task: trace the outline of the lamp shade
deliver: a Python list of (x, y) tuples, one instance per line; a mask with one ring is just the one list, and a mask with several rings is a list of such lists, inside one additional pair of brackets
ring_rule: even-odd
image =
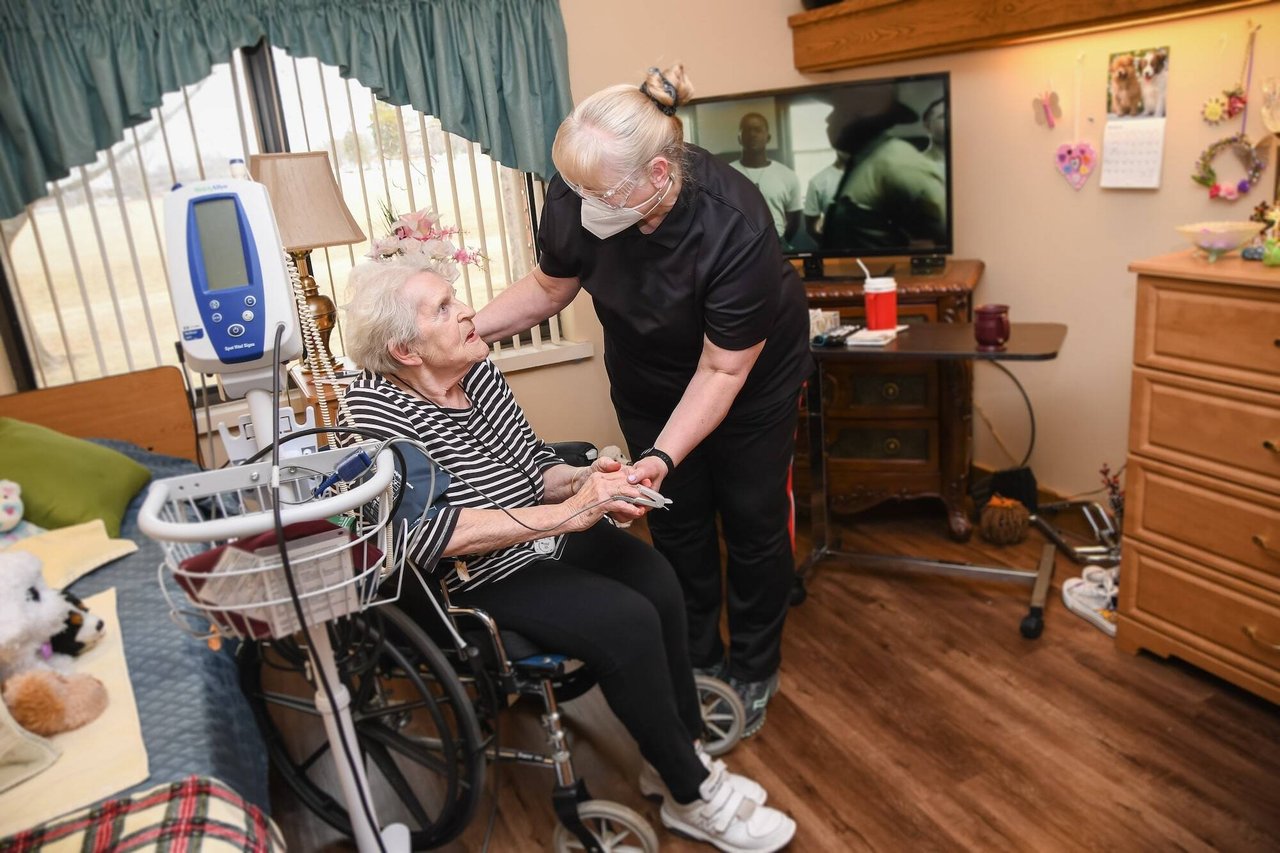
[(346, 205), (336, 182), (327, 151), (250, 155), (248, 167), (250, 174), (267, 188), (285, 249), (290, 252), (363, 242), (365, 237)]

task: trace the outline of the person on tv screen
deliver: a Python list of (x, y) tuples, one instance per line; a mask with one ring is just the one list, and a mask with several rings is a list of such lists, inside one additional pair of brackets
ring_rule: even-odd
[(945, 99), (939, 98), (930, 103), (925, 109), (921, 117), (922, 123), (929, 135), (929, 143), (923, 152), (933, 163), (945, 183), (946, 175), (946, 108)]
[(814, 175), (808, 183), (803, 210), (805, 227), (815, 242), (821, 245), (825, 213), (835, 198), (849, 162), (849, 154), (837, 150), (835, 161)]
[(752, 112), (742, 116), (739, 126), (739, 142), (742, 147), (742, 158), (730, 164), (744, 175), (759, 189), (770, 209), (778, 235), (785, 244), (790, 244), (799, 227), (803, 204), (798, 176), (787, 165), (768, 159), (767, 150), (771, 137), (768, 120), (761, 114)]
[(907, 140), (890, 132), (897, 126), (917, 122), (917, 113), (899, 100), (891, 83), (848, 90), (835, 95), (828, 121), (828, 136), (833, 148), (851, 153), (849, 165), (836, 198), (826, 212), (822, 243), (827, 248), (905, 249), (914, 246), (929, 246), (944, 242), (947, 234), (945, 181), (932, 159)]

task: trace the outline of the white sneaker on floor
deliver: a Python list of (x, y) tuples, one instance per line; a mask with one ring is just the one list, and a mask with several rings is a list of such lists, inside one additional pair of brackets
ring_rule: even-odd
[[(762, 806), (767, 800), (767, 793), (762, 786), (747, 777), (729, 771), (723, 761), (711, 758), (702, 747), (701, 743), (696, 743), (695, 748), (702, 763), (710, 772), (709, 781), (720, 775), (724, 776), (730, 785), (743, 794), (745, 798)], [(670, 799), (669, 791), (656, 770), (646, 761), (642, 765), (639, 777), (639, 788), (645, 797), (658, 797), (664, 800)]]
[(1115, 612), (1113, 608), (1114, 590), (1102, 585), (1092, 583), (1081, 577), (1067, 579), (1062, 585), (1062, 596), (1065, 607), (1093, 624), (1109, 636), (1114, 637), (1116, 633)]
[(707, 778), (700, 787), (701, 799), (688, 804), (680, 804), (669, 798), (665, 799), (660, 810), (660, 818), (666, 827), (679, 834), (709, 843), (726, 853), (772, 853), (786, 846), (795, 834), (796, 825), (793, 819), (776, 809), (750, 801), (727, 781), (728, 774), (722, 773)]

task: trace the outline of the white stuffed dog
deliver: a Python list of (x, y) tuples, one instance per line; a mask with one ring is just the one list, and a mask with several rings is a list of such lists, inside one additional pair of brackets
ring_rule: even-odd
[(67, 602), (59, 592), (50, 588), (43, 578), (40, 559), (27, 551), (0, 551), (0, 682), (31, 669), (65, 670), (71, 659), (54, 653), (49, 640), (63, 629), (67, 611)]

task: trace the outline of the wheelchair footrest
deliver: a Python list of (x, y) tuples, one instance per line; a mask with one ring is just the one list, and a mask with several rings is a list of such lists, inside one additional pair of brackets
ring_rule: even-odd
[(549, 678), (562, 677), (565, 673), (565, 665), (568, 660), (567, 656), (554, 654), (539, 654), (530, 656), (517, 660), (512, 663), (513, 668), (520, 674), (528, 677)]

